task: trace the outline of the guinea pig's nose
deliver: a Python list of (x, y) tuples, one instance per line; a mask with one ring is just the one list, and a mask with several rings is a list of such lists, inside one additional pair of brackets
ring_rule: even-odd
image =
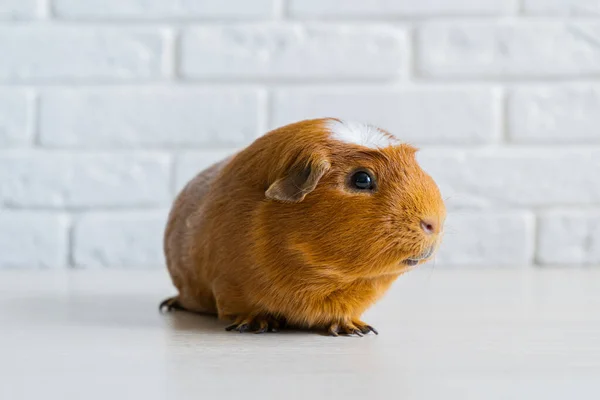
[(435, 219), (431, 218), (423, 218), (420, 223), (421, 227), (426, 234), (430, 235), (435, 234), (439, 232), (439, 224)]

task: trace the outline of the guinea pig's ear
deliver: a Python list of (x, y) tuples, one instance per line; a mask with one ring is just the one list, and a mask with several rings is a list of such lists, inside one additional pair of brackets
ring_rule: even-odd
[(307, 194), (314, 190), (320, 179), (330, 168), (330, 162), (323, 160), (310, 162), (303, 164), (299, 164), (292, 166), (285, 176), (276, 180), (267, 190), (265, 194), (268, 199), (278, 200), (285, 202), (301, 202)]

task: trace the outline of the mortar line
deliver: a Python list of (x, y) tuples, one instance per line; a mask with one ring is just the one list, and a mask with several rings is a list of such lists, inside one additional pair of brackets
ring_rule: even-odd
[(41, 0), (38, 4), (38, 12), (41, 18), (45, 20), (54, 20), (55, 16), (52, 1), (54, 0)]
[(533, 207), (529, 210), (533, 214), (532, 223), (533, 225), (531, 229), (532, 232), (529, 234), (533, 235), (531, 244), (532, 248), (532, 254), (529, 254), (530, 262), (535, 268), (543, 266), (539, 259), (539, 242), (540, 232), (539, 225), (540, 214), (539, 210)]
[(67, 241), (67, 269), (76, 269), (75, 250), (76, 241), (75, 238), (75, 221), (78, 217), (80, 213), (71, 211), (67, 215), (68, 220)]
[(180, 159), (181, 152), (178, 150), (173, 150), (170, 155), (171, 159), (169, 165), (169, 181), (168, 188), (171, 198), (174, 199), (177, 194), (177, 172)]
[(500, 86), (496, 89), (498, 98), (495, 105), (496, 111), (496, 117), (498, 121), (498, 135), (499, 143), (504, 146), (510, 143), (509, 125), (508, 112), (508, 94), (506, 86)]
[(178, 28), (169, 28), (164, 32), (165, 50), (161, 61), (164, 74), (169, 81), (175, 81), (179, 79), (179, 50), (178, 46), (179, 32)]
[(268, 131), (272, 125), (273, 103), (273, 98), (272, 87), (264, 87), (259, 94), (259, 114), (257, 124), (258, 131), (258, 135), (262, 135)]
[(406, 31), (406, 44), (407, 48), (406, 75), (403, 79), (398, 79), (402, 83), (407, 83), (415, 85), (419, 84), (419, 74), (417, 62), (419, 49), (418, 50), (417, 43), (418, 27), (415, 23), (405, 27)]
[(516, 16), (522, 16), (526, 15), (524, 11), (524, 0), (514, 0), (514, 3), (512, 13)]
[(31, 136), (31, 144), (33, 148), (39, 148), (43, 147), (41, 139), (41, 94), (35, 89), (33, 92), (28, 95), (32, 98), (29, 99), (32, 109), (30, 118), (31, 118), (30, 134)]
[(289, 5), (287, 0), (277, 0), (274, 4), (274, 6), (273, 19), (276, 21), (289, 20)]

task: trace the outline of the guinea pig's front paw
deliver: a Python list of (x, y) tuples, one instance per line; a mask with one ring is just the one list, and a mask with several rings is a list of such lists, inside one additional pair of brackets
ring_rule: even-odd
[(337, 322), (333, 322), (329, 327), (328, 332), (330, 336), (349, 335), (356, 335), (361, 337), (366, 334), (372, 332), (377, 335), (379, 334), (376, 329), (369, 325), (357, 319), (354, 319), (350, 321)]
[(187, 311), (180, 303), (178, 295), (174, 297), (168, 298), (163, 301), (159, 304), (159, 312), (170, 312), (174, 310)]
[(284, 328), (286, 323), (284, 319), (279, 319), (267, 314), (260, 314), (258, 315), (243, 317), (238, 317), (234, 323), (225, 328), (228, 331), (237, 331), (241, 333), (250, 332), (254, 333), (277, 332), (281, 329)]

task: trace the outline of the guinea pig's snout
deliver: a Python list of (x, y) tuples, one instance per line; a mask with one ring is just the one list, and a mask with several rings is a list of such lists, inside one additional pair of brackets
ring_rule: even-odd
[(439, 234), (441, 230), (442, 225), (440, 221), (438, 219), (430, 217), (425, 217), (421, 219), (420, 225), (422, 230), (428, 235), (430, 235)]

